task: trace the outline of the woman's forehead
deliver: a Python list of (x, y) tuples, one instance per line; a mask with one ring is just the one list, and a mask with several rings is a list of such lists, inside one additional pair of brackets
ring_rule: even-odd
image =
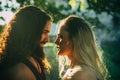
[(58, 31), (57, 29), (57, 34), (60, 34), (64, 29), (65, 25), (65, 21), (63, 20), (61, 20), (57, 25), (58, 29), (57, 27)]

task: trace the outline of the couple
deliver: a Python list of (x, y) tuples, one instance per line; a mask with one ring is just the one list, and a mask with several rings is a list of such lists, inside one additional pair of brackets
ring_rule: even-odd
[[(14, 15), (11, 20), (3, 30), (0, 37), (0, 80), (46, 80), (44, 71), (49, 71), (51, 66), (50, 65), (46, 58), (45, 54), (43, 50), (44, 44), (49, 41), (49, 34), (52, 22), (52, 19), (46, 12), (39, 8), (34, 6), (27, 6), (20, 8)], [(60, 28), (58, 36), (55, 42), (57, 46), (58, 50), (58, 55), (61, 56), (65, 56), (69, 63), (69, 68), (64, 73), (64, 65), (66, 64), (60, 64), (62, 65), (60, 73), (62, 78), (62, 80), (105, 80), (106, 71), (107, 71), (102, 61), (100, 56), (98, 55), (100, 51), (99, 50), (94, 37), (91, 27), (84, 19), (74, 16), (68, 16), (68, 17), (60, 21)]]

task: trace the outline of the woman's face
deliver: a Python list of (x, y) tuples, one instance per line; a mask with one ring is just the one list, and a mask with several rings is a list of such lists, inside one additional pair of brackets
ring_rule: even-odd
[(69, 38), (69, 33), (63, 29), (61, 29), (55, 42), (56, 46), (57, 44), (58, 51), (58, 55), (65, 56), (69, 56), (71, 54), (72, 48), (72, 43)]
[(44, 28), (44, 30), (43, 30), (40, 42), (40, 46), (43, 47), (44, 47), (44, 44), (49, 41), (49, 35), (51, 27), (52, 22), (48, 21)]

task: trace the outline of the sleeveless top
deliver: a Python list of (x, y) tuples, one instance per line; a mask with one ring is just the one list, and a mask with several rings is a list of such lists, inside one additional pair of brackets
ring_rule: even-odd
[(46, 80), (46, 79), (43, 67), (42, 66), (42, 62), (41, 64), (39, 60), (39, 64), (41, 67), (41, 72), (40, 74), (34, 66), (29, 60), (25, 59), (24, 61), (21, 61), (32, 71), (36, 78), (36, 80)]
[[(27, 59), (22, 60), (24, 61), (18, 61), (23, 63), (32, 71), (36, 78), (36, 80), (46, 80), (45, 73), (44, 74), (44, 69), (41, 62), (39, 60), (38, 62), (41, 68), (41, 73), (39, 73), (32, 63)], [(13, 64), (8, 64), (4, 62), (2, 63), (0, 63), (0, 80), (11, 80), (11, 78), (9, 77), (11, 77), (8, 73), (9, 67), (10, 69), (12, 65), (15, 65)]]

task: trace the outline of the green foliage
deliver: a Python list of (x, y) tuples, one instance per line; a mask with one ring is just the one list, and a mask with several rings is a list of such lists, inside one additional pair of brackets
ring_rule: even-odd
[(107, 28), (99, 21), (98, 17), (92, 18), (87, 18), (86, 16), (86, 21), (87, 19), (90, 23), (96, 27), (98, 28), (96, 29), (102, 29)]
[(0, 25), (0, 34), (2, 32), (3, 26)]
[(114, 13), (118, 13), (119, 15), (120, 11), (119, 4), (120, 4), (120, 0), (87, 0), (89, 5), (89, 9), (93, 9), (98, 13), (105, 12), (112, 13), (110, 14)]
[(54, 20), (54, 22), (58, 22), (57, 21), (64, 18), (65, 17), (67, 16), (63, 14), (62, 15), (61, 10), (63, 10), (65, 9), (62, 5), (58, 7), (54, 6), (57, 5), (55, 3), (51, 1), (52, 2), (47, 2), (47, 0), (34, 0), (34, 5), (38, 6), (42, 8), (47, 12), (51, 14)]
[(47, 75), (47, 80), (60, 80), (59, 77), (59, 69), (57, 68), (59, 68), (58, 64), (58, 60), (57, 51), (55, 47), (55, 44), (53, 43), (48, 43), (46, 44), (44, 49), (48, 60), (50, 63), (52, 67), (51, 72), (50, 70), (50, 75)]
[(106, 65), (111, 76), (112, 77), (108, 80), (119, 80), (120, 73), (119, 75), (120, 69), (120, 41), (119, 40), (117, 41), (108, 41), (110, 42), (106, 41), (108, 42), (103, 42), (101, 46), (102, 46), (102, 47), (105, 52), (104, 57), (105, 55), (105, 60), (107, 65)]

